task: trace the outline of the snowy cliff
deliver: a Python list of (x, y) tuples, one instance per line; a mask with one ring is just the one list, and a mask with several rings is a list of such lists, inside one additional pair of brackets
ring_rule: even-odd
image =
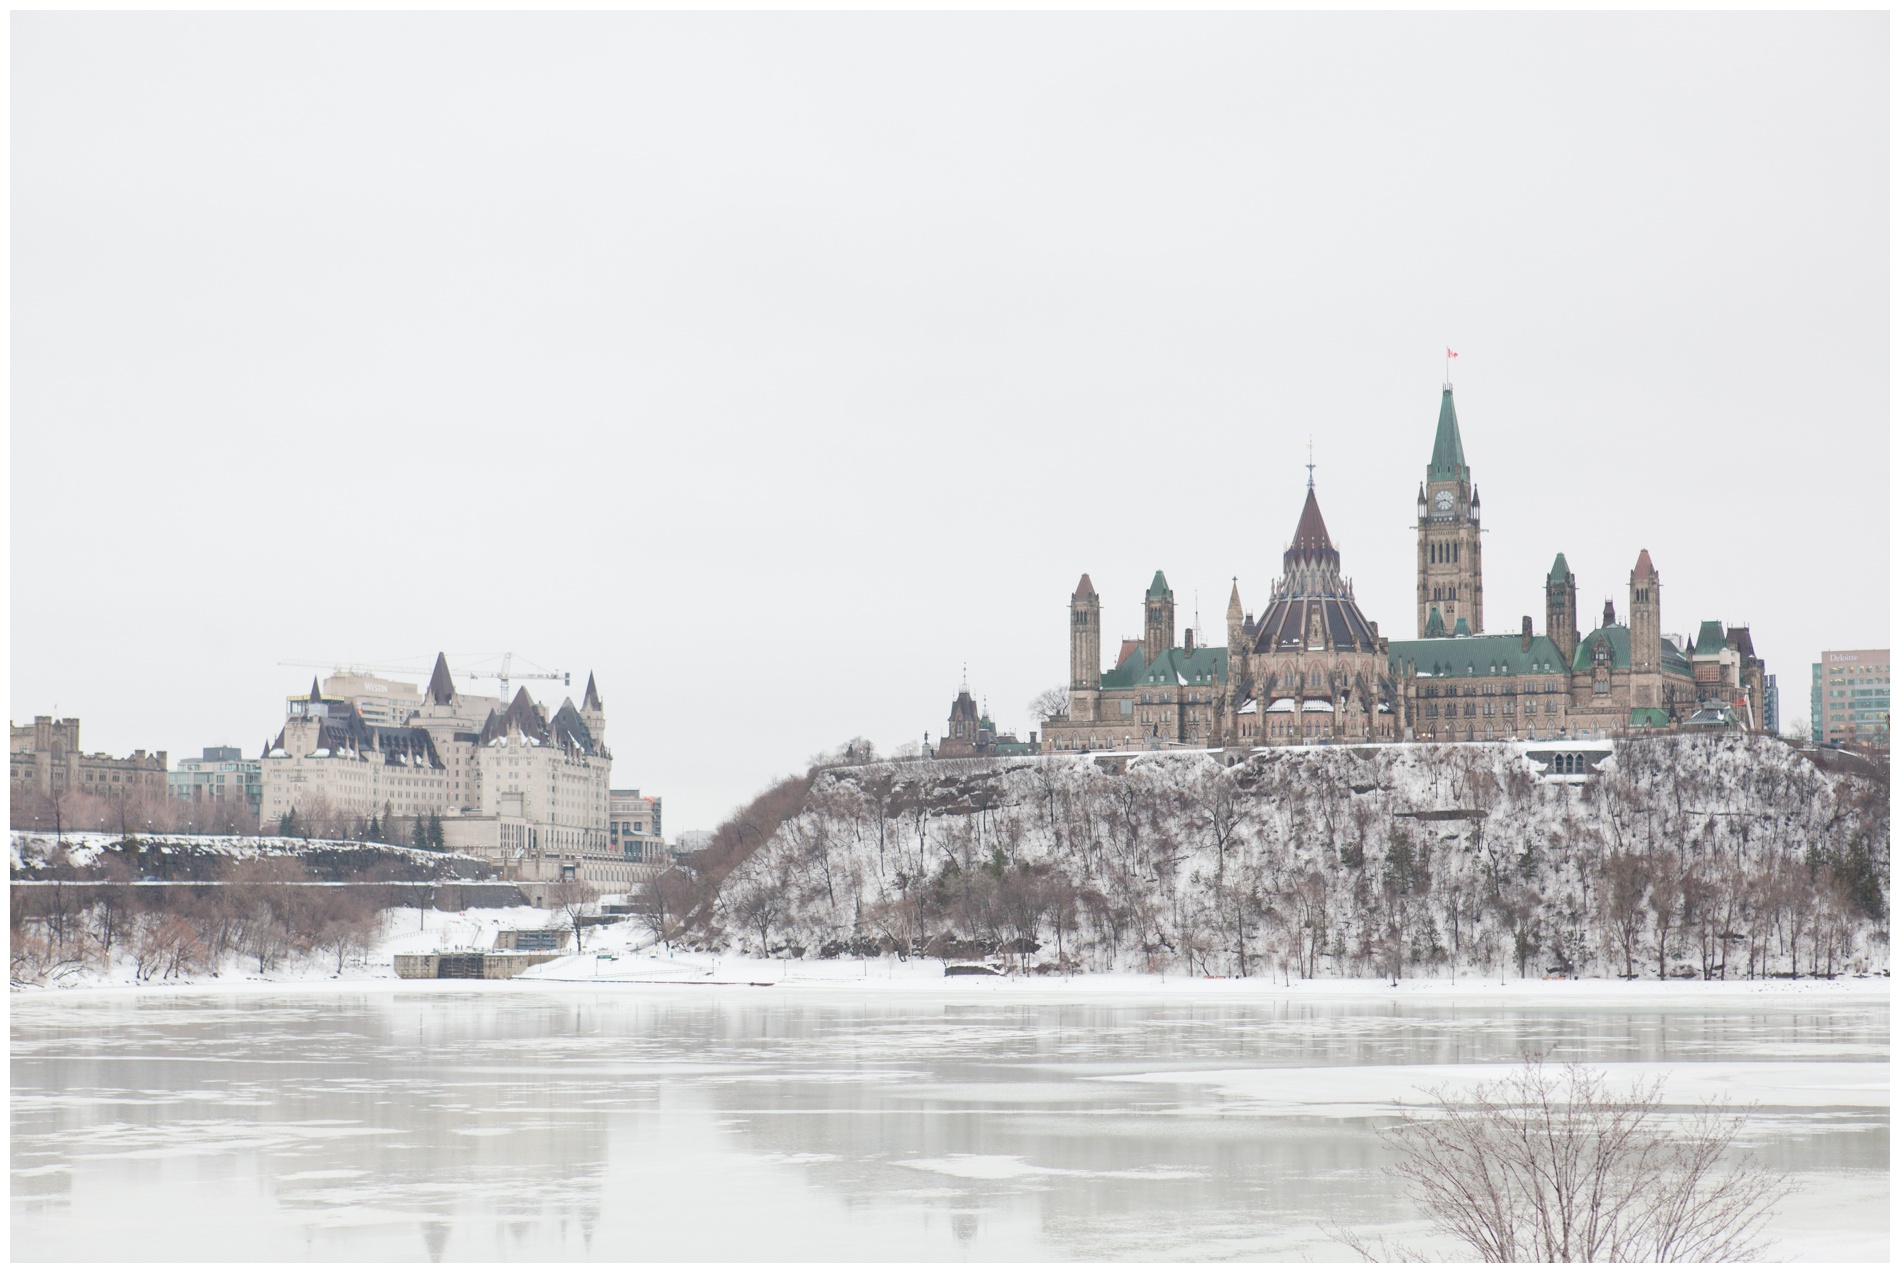
[(1212, 975), (1401, 976), (1472, 970), (1548, 975), (1747, 977), (1886, 969), (1887, 768), (1851, 755), (1800, 750), (1771, 737), (1724, 735), (1574, 745), (1561, 761), (1554, 745), (1488, 744), (1297, 748), (1258, 752), (1232, 766), (1207, 753), (886, 763), (832, 768), (816, 774), (798, 809), (723, 878), (703, 936), (713, 943), (789, 955), (893, 950), (1046, 969), (1179, 969)]

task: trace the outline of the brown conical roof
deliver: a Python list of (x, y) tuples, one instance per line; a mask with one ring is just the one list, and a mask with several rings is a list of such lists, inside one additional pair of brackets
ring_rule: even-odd
[(449, 704), (454, 696), (454, 688), (444, 653), (439, 652), (427, 690), (427, 701), (432, 704), (443, 705)]
[(1641, 551), (1633, 572), (1634, 578), (1653, 578), (1657, 575), (1646, 548)]
[(1301, 553), (1330, 553), (1335, 552), (1318, 504), (1315, 490), (1309, 486), (1305, 503), (1294, 536), (1290, 551)]
[(1092, 598), (1097, 595), (1088, 574), (1084, 572), (1072, 597), (1077, 600)]

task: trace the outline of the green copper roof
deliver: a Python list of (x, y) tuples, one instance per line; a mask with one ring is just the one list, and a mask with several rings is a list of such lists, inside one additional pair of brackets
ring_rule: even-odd
[(1198, 647), (1191, 651), (1179, 647), (1164, 651), (1152, 664), (1145, 663), (1142, 649), (1138, 643), (1118, 667), (1101, 676), (1101, 689), (1120, 689), (1151, 685), (1216, 685), (1226, 683), (1228, 650), (1224, 647)]
[(1440, 611), (1437, 606), (1433, 606), (1430, 611), (1424, 634), (1425, 638), (1438, 638), (1446, 636), (1446, 630)]
[(1663, 671), (1677, 673), (1684, 676), (1693, 676), (1692, 666), (1687, 656), (1668, 638), (1660, 639)]
[(1654, 707), (1639, 707), (1631, 709), (1628, 725), (1640, 728), (1667, 727), (1670, 722), (1667, 713), (1662, 709)]
[(1693, 651), (1697, 656), (1717, 653), (1726, 648), (1726, 634), (1721, 621), (1703, 621), (1700, 626)]
[(1198, 647), (1191, 652), (1183, 648), (1174, 648), (1162, 652), (1156, 660), (1144, 669), (1135, 682), (1139, 685), (1208, 685), (1224, 683), (1226, 678), (1227, 648), (1211, 647)]
[(1610, 666), (1614, 669), (1628, 669), (1630, 665), (1629, 629), (1621, 624), (1598, 628), (1592, 632), (1579, 643), (1573, 662), (1573, 670), (1583, 672), (1590, 671), (1594, 665), (1594, 651), (1599, 639), (1607, 642), (1610, 648)]
[(1469, 474), (1464, 457), (1451, 389), (1447, 386), (1443, 391), (1440, 413), (1429, 472), (1430, 481), (1467, 479)]
[(1567, 675), (1563, 654), (1548, 636), (1534, 635), (1526, 650), (1520, 634), (1477, 635), (1455, 639), (1431, 638), (1407, 641), (1392, 641), (1389, 645), (1389, 664), (1394, 674), (1402, 674), (1408, 664), (1422, 676), (1466, 677)]
[(1465, 617), (1461, 616), (1457, 619), (1452, 635), (1455, 637), (1469, 637), (1473, 635)]
[(1568, 580), (1570, 576), (1566, 559), (1563, 553), (1559, 551), (1547, 577), (1547, 582), (1562, 582)]
[(1139, 643), (1131, 643), (1132, 647), (1126, 657), (1112, 670), (1103, 674), (1100, 684), (1102, 689), (1111, 689), (1132, 687), (1143, 671), (1144, 663), (1142, 648)]
[(1164, 574), (1161, 570), (1157, 571), (1146, 595), (1151, 598), (1166, 597), (1171, 593)]

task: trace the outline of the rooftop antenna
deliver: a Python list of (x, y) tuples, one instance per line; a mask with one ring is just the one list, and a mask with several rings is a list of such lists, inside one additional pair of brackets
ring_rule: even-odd
[(968, 690), (967, 677), (967, 660), (962, 666), (962, 680), (960, 686), (960, 692), (967, 694)]
[(1315, 466), (1312, 459), (1313, 451), (1313, 443), (1310, 434), (1308, 446), (1309, 458), (1306, 465), (1309, 474), (1308, 483), (1308, 489), (1311, 490), (1314, 486), (1313, 473)]

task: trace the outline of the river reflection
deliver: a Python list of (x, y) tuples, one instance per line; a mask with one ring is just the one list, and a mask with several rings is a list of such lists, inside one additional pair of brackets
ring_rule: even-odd
[(1299, 998), (1171, 1004), (1151, 997), (1059, 1003), (972, 1002), (834, 991), (554, 988), (501, 985), (26, 997), (12, 1001), (12, 1256), (16, 1259), (1068, 1259), (1339, 1258), (1326, 1224), (1408, 1237), (1421, 1229), (1383, 1177), (1374, 1127), (1424, 1079), (1511, 1062), (1529, 1047), (1603, 1063), (1665, 1062), (1689, 1099), (1705, 1087), (1764, 1102), (1754, 1147), (1808, 1182), (1826, 1211), (1796, 1203), (1777, 1226), (1784, 1257), (1884, 1258), (1886, 1250), (1888, 1008), (1883, 998), (1798, 1006), (1695, 1001), (1669, 1009), (1537, 1009), (1514, 1003)]

